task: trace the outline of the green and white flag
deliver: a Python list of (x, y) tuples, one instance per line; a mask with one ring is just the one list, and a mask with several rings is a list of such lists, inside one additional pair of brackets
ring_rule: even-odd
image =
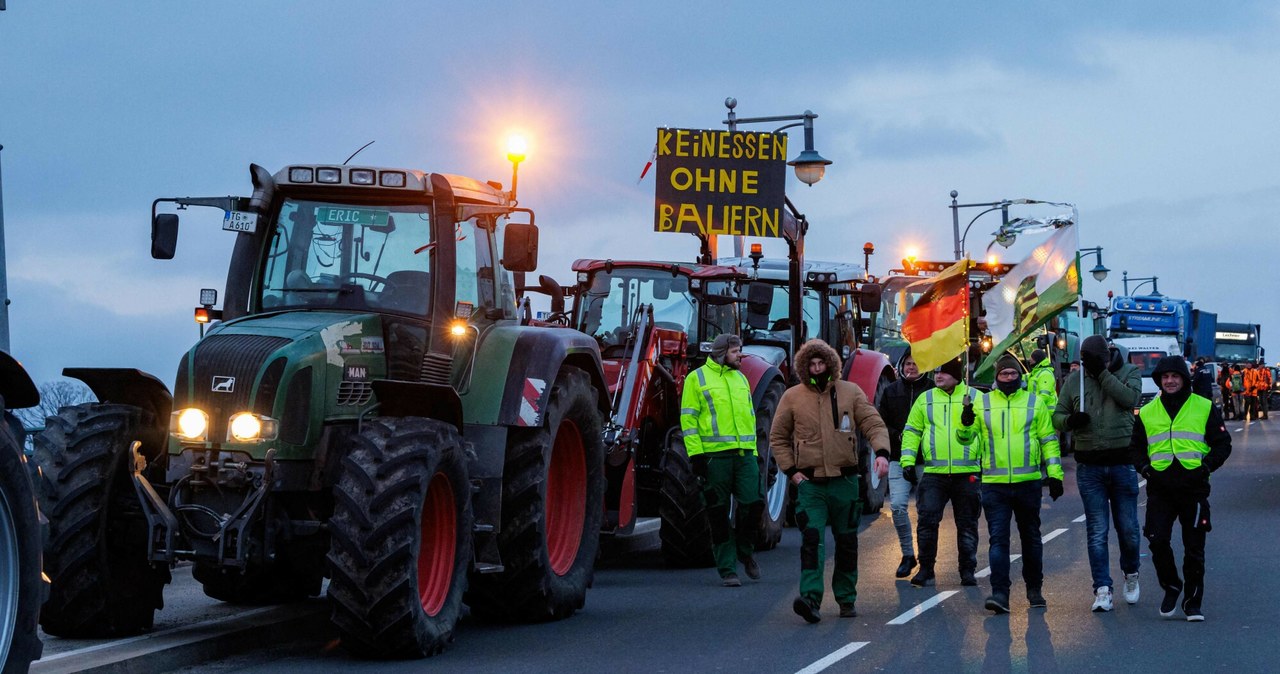
[(995, 286), (983, 295), (987, 326), (996, 345), (979, 366), (974, 376), (982, 376), (992, 368), (1000, 355), (1038, 328), (1063, 309), (1075, 303), (1080, 297), (1080, 276), (1077, 256), (1078, 246), (1077, 225), (1071, 224), (1058, 228), (1054, 234), (1017, 265)]

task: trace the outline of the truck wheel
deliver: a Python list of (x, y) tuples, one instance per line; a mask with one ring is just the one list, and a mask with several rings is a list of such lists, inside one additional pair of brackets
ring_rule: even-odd
[(473, 523), (466, 460), (460, 436), (453, 426), (431, 418), (378, 418), (365, 423), (341, 464), (334, 490), (334, 514), (330, 521), (331, 545), (328, 557), (332, 578), (327, 591), (333, 608), (332, 620), (339, 631), (343, 646), (357, 656), (375, 658), (421, 658), (439, 653), (451, 640), (459, 617), (470, 559)]
[(714, 565), (710, 527), (706, 504), (688, 458), (683, 441), (677, 437), (668, 446), (663, 459), (661, 484), (659, 497), (660, 537), (662, 554), (669, 565), (680, 567), (709, 567)]
[(43, 645), (36, 634), (40, 609), (45, 593), (41, 573), (41, 532), (36, 500), (20, 444), (9, 430), (7, 423), (0, 423), (0, 669), (6, 674), (28, 671), (31, 662), (40, 657)]
[(172, 579), (167, 565), (156, 566), (147, 560), (147, 524), (131, 480), (133, 460), (128, 448), (144, 429), (143, 410), (129, 405), (88, 403), (64, 408), (46, 420), (46, 429), (35, 438), (34, 460), (44, 473), (39, 505), (49, 520), (49, 537), (44, 550), (45, 569), (52, 581), (49, 597), (41, 612), (41, 624), (47, 633), (61, 637), (89, 638), (128, 635), (152, 628), (155, 610), (163, 607), (163, 587)]
[(498, 543), (503, 572), (473, 576), (467, 602), (475, 615), (494, 620), (540, 621), (566, 618), (584, 605), (587, 588), (591, 583), (603, 514), (604, 491), (602, 421), (597, 404), (597, 393), (585, 371), (566, 365), (555, 381), (541, 428), (512, 428), (509, 432), (503, 476), (501, 527)]
[(781, 539), (789, 493), (786, 476), (779, 471), (769, 443), (769, 435), (780, 398), (785, 391), (785, 387), (780, 380), (770, 383), (756, 411), (757, 450), (761, 465), (761, 477), (764, 487), (765, 506), (761, 519), (756, 546), (759, 551), (776, 549)]

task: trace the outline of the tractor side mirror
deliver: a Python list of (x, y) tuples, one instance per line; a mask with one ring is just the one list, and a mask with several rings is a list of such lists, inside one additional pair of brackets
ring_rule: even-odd
[(539, 275), (539, 286), (541, 291), (550, 297), (550, 311), (554, 314), (562, 314), (565, 309), (564, 289), (551, 277), (547, 275)]
[(508, 223), (505, 228), (503, 244), (503, 255), (501, 263), (505, 269), (515, 272), (530, 272), (535, 270), (537, 266), (538, 248), (538, 231), (536, 225), (529, 223)]
[(876, 313), (881, 310), (882, 298), (882, 294), (883, 290), (881, 285), (874, 283), (864, 283), (859, 286), (858, 301), (858, 305), (861, 312), (866, 313)]
[(766, 330), (768, 327), (774, 293), (773, 287), (768, 284), (756, 282), (748, 285), (747, 292), (747, 315), (746, 322), (749, 327), (758, 330)]
[(175, 255), (178, 232), (179, 218), (177, 214), (156, 214), (152, 222), (151, 247), (151, 255), (154, 259), (165, 260), (173, 259)]

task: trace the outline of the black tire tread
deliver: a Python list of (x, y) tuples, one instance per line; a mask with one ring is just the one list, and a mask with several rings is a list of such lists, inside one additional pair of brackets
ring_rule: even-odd
[(21, 445), (10, 431), (7, 423), (0, 423), (0, 484), (14, 520), (10, 525), (18, 537), (18, 557), (20, 568), (17, 587), (13, 589), (18, 592), (17, 615), (7, 657), (0, 665), (2, 674), (15, 674), (27, 672), (31, 662), (41, 657), (43, 645), (39, 637), (37, 627), (41, 605), (45, 594), (41, 573), (41, 543), (39, 513), (33, 487), (30, 481)]
[(669, 445), (664, 456), (662, 471), (662, 480), (659, 497), (660, 534), (661, 550), (666, 563), (671, 566), (689, 568), (706, 568), (714, 565), (712, 550), (710, 526), (705, 500), (692, 469), (683, 442), (676, 437)]
[[(783, 490), (783, 506), (778, 521), (770, 520), (769, 508), (767, 500), (768, 490), (767, 471), (771, 468), (768, 461), (762, 468), (762, 480), (766, 487), (764, 495), (765, 505), (762, 515), (755, 545), (756, 551), (765, 551), (775, 549), (780, 543), (785, 522), (789, 490)], [(765, 451), (769, 451), (769, 436), (773, 419), (782, 396), (786, 389), (781, 380), (771, 381), (756, 411), (757, 425), (757, 450), (763, 456)], [(778, 471), (775, 480), (787, 480), (786, 475)], [(773, 457), (770, 450), (768, 456)]]

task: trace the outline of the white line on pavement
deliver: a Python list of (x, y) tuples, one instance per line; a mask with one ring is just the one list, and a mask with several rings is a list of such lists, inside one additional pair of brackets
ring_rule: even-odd
[(1147, 484), (1147, 480), (1144, 479), (1139, 482), (1139, 488), (1143, 487)]
[(42, 657), (36, 662), (45, 663), (119, 646), (125, 644), (142, 641), (151, 640), (186, 631), (202, 630), (218, 624), (267, 612), (279, 607), (270, 606), (222, 617), (208, 620), (189, 625), (185, 625), (129, 638), (114, 640), (92, 646), (67, 651)]
[(1080, 523), (1085, 521), (1087, 516), (1083, 514), (1073, 520), (1072, 519), (1073, 523)]
[[(991, 570), (990, 566), (989, 566), (979, 571), (975, 574), (975, 578), (981, 578), (989, 576), (991, 574)], [(1010, 556), (1010, 563), (1014, 562), (1021, 558), (1021, 554), (1015, 554)]]
[(1046, 543), (1060, 535), (1067, 532), (1068, 530), (1064, 528), (1060, 528), (1053, 531), (1046, 535), (1042, 536), (1042, 544)]
[(801, 670), (796, 674), (815, 674), (824, 670), (844, 658), (869, 644), (869, 642), (852, 642)]
[(889, 625), (901, 625), (920, 615), (925, 611), (939, 604), (949, 597), (958, 593), (958, 591), (952, 590), (939, 593), (933, 597), (910, 609), (887, 623)]

